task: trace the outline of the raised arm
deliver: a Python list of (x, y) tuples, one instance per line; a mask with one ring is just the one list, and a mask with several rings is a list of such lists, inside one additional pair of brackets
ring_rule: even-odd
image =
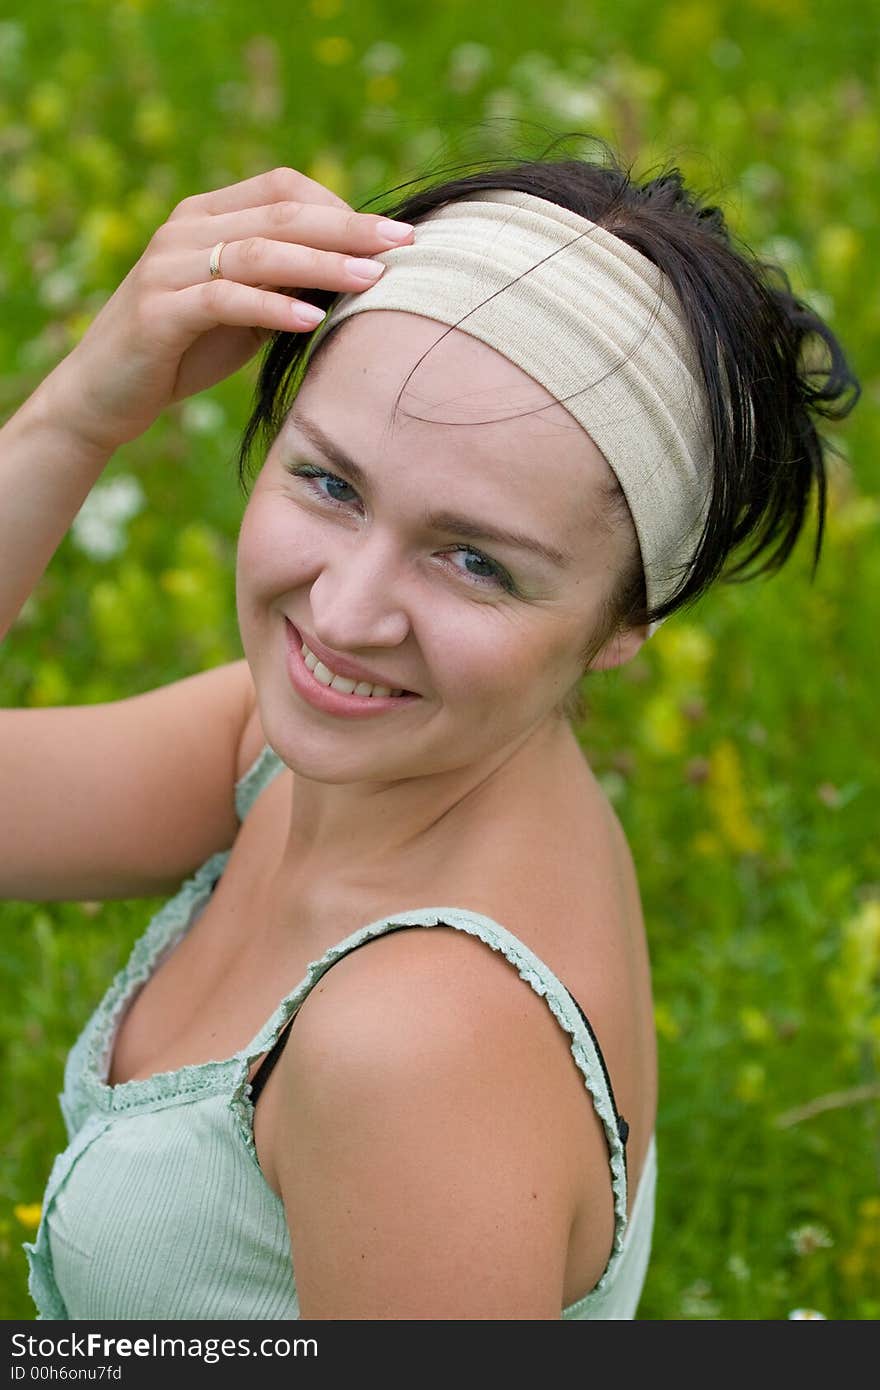
[[(0, 431), (0, 479), (5, 503), (0, 511), (0, 638), (5, 636), (106, 463), (119, 446), (141, 435), (168, 406), (210, 387), (243, 366), (272, 332), (313, 330), (315, 307), (293, 297), (296, 285), (344, 292), (368, 287), (350, 257), (372, 257), (413, 234), (387, 237), (379, 214), (360, 214), (327, 188), (295, 170), (279, 168), (231, 186), (184, 199), (152, 237), (146, 249), (79, 342)], [(211, 250), (223, 242), (220, 277), (211, 274)]]
[[(349, 292), (368, 285), (352, 271), (350, 257), (374, 256), (413, 233), (387, 238), (379, 214), (359, 214), (334, 193), (294, 169), (280, 168), (231, 186), (183, 200), (153, 236), (143, 254), (75, 347), (0, 430), (0, 638), (5, 636), (115, 449), (144, 433), (168, 405), (208, 388), (241, 367), (273, 331), (308, 331), (313, 327), (293, 285)], [(241, 660), (114, 703), (42, 709), (0, 710), (0, 896), (36, 899), (124, 897), (166, 892), (212, 852), (230, 846), (237, 829), (232, 793), (244, 731), (256, 703), (247, 663)], [(211, 275), (212, 249), (223, 243), (220, 278)]]

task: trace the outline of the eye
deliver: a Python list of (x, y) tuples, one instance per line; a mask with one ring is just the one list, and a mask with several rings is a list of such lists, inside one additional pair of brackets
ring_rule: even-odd
[(347, 489), (356, 496), (352, 487), (342, 479), (312, 464), (305, 463), (301, 464), (285, 464), (286, 470), (294, 476), (301, 477), (309, 480), (310, 491), (316, 492), (320, 498), (335, 505), (342, 505), (353, 499), (338, 497), (334, 492), (326, 492), (318, 485), (322, 482), (337, 485), (342, 489)]
[[(344, 506), (357, 497), (355, 490), (343, 479), (311, 463), (284, 463), (285, 470), (295, 477), (301, 477), (307, 481), (310, 491), (332, 506)], [(515, 584), (507, 572), (498, 564), (472, 547), (461, 544), (450, 548), (449, 554), (462, 553), (475, 558), (477, 564), (487, 568), (489, 573), (476, 573), (472, 570), (453, 566), (457, 573), (484, 587), (501, 588), (514, 595), (517, 591)], [(352, 497), (338, 497), (335, 492), (324, 491), (322, 483), (350, 492)]]
[(475, 558), (480, 566), (488, 567), (488, 574), (478, 574), (471, 570), (460, 571), (478, 583), (495, 586), (499, 585), (509, 592), (514, 592), (514, 586), (510, 577), (500, 566), (477, 550), (470, 546), (460, 545), (453, 548), (452, 553), (462, 553)]

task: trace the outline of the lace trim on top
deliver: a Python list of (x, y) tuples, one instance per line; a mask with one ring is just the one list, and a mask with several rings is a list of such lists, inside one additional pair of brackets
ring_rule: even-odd
[(260, 793), (277, 774), (287, 767), (270, 746), (266, 743), (254, 762), (235, 785), (235, 805), (239, 820), (243, 821)]

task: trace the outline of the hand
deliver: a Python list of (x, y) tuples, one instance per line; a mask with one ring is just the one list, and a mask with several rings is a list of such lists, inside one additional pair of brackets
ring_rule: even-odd
[[(75, 347), (46, 380), (67, 426), (92, 445), (108, 452), (143, 433), (168, 405), (206, 389), (245, 365), (272, 332), (314, 330), (302, 315), (303, 303), (291, 297), (295, 286), (346, 292), (362, 290), (375, 281), (359, 280), (346, 263), (349, 257), (371, 257), (413, 238), (412, 231), (392, 240), (381, 233), (382, 214), (359, 214), (333, 192), (294, 169), (281, 167), (222, 189), (185, 198), (153, 235), (144, 252)], [(220, 278), (210, 278), (209, 259), (213, 245), (224, 241)]]

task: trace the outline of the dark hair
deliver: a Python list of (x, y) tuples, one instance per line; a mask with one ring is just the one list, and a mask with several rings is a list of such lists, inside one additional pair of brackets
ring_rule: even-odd
[[(841, 420), (854, 407), (862, 391), (835, 335), (815, 311), (795, 296), (784, 269), (753, 254), (741, 241), (737, 246), (720, 208), (702, 202), (674, 166), (639, 182), (605, 142), (596, 138), (602, 157), (477, 161), (489, 167), (415, 190), (379, 210), (414, 224), (448, 203), (479, 190), (518, 190), (547, 199), (595, 222), (637, 250), (664, 272), (676, 293), (697, 350), (706, 386), (713, 451), (713, 478), (707, 518), (691, 564), (672, 596), (649, 609), (638, 547), (607, 601), (599, 631), (592, 634), (583, 655), (586, 666), (613, 633), (662, 618), (699, 598), (720, 573), (731, 553), (749, 540), (751, 546), (724, 574), (724, 581), (741, 582), (778, 569), (786, 562), (803, 527), (814, 484), (819, 495), (812, 578), (821, 554), (826, 505), (825, 452), (834, 446), (817, 431), (815, 416)], [(305, 374), (309, 334), (279, 333), (268, 345), (257, 383), (254, 406), (237, 454), (241, 484), (257, 432), (271, 445)], [(611, 515), (630, 516), (623, 493), (611, 475)], [(327, 309), (338, 295), (313, 289), (298, 296)], [(763, 563), (747, 574), (746, 567), (763, 555)]]

